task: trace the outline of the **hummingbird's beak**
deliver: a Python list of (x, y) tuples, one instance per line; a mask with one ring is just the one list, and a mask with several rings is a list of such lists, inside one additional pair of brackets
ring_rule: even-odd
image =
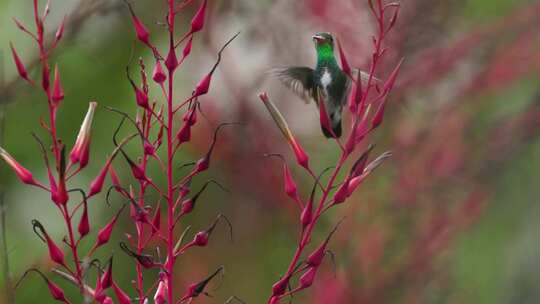
[(319, 43), (325, 40), (325, 38), (319, 35), (313, 35), (312, 38), (315, 42)]

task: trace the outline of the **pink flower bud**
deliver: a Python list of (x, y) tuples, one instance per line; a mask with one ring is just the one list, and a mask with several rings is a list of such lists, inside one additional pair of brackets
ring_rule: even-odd
[(97, 248), (108, 242), (112, 233), (114, 227), (117, 221), (120, 214), (123, 210), (125, 206), (125, 204), (109, 222), (103, 228), (99, 230), (97, 237), (96, 242), (93, 249)]
[(55, 66), (54, 81), (53, 86), (53, 90), (51, 98), (55, 105), (59, 105), (57, 104), (64, 99), (64, 92), (61, 83), (58, 68), (58, 66)]
[(189, 142), (191, 139), (191, 125), (187, 123), (186, 122), (178, 132), (176, 136), (176, 137), (178, 141), (178, 145), (179, 145), (185, 142)]
[(181, 58), (185, 59), (191, 52), (192, 48), (193, 36), (190, 36), (189, 40), (188, 41), (184, 47), (182, 54), (183, 57)]
[(91, 140), (91, 131), (94, 114), (97, 102), (90, 102), (89, 105), (88, 110), (82, 123), (75, 143), (70, 153), (70, 161), (73, 165), (80, 162), (80, 167), (82, 168), (86, 165), (88, 161), (89, 147)]
[(164, 63), (165, 63), (165, 65), (170, 72), (175, 70), (178, 66), (179, 64), (174, 47), (171, 47), (168, 53)]
[(101, 303), (104, 304), (114, 304), (113, 299), (109, 297), (107, 295)]
[(46, 65), (42, 67), (42, 86), (43, 90), (47, 93), (47, 95), (49, 94), (50, 84), (50, 70), (48, 66), (49, 65)]
[(338, 189), (335, 193), (333, 198), (333, 202), (332, 204), (334, 205), (342, 203), (346, 200), (349, 195), (348, 187), (349, 183), (349, 178), (347, 178), (344, 182)]
[(200, 282), (189, 285), (183, 297), (181, 298), (180, 303), (181, 303), (189, 299), (194, 298), (198, 296), (202, 293), (203, 293), (206, 287), (211, 280), (221, 272), (224, 270), (223, 266), (218, 268), (215, 272)]
[(131, 304), (131, 300), (127, 294), (113, 281), (112, 286), (114, 292), (118, 301), (118, 303), (123, 304)]
[(279, 304), (280, 302), (280, 297), (278, 296), (272, 296), (268, 302), (268, 304)]
[(109, 172), (113, 186), (115, 187), (117, 191), (121, 191), (122, 187), (122, 184), (113, 166), (111, 164), (109, 167)]
[(296, 139), (293, 138), (291, 143), (290, 143), (297, 159), (298, 164), (307, 169), (309, 169), (309, 158), (305, 151), (303, 149), (296, 140)]
[(199, 31), (203, 28), (204, 24), (205, 15), (207, 4), (207, 0), (203, 0), (203, 2), (196, 13), (191, 22), (191, 26), (190, 33), (195, 33)]
[(159, 231), (161, 224), (161, 209), (157, 206), (153, 217), (152, 224), (152, 232), (155, 233), (158, 231)]
[(107, 289), (112, 286), (112, 275), (113, 263), (113, 259), (111, 258), (109, 262), (108, 268), (106, 270), (103, 274), (100, 279), (100, 283), (101, 287), (103, 290)]
[(157, 60), (153, 72), (152, 79), (157, 83), (161, 84), (165, 81), (167, 77), (164, 72), (161, 64), (159, 60)]
[(93, 196), (101, 191), (103, 187), (104, 183), (110, 164), (110, 160), (107, 160), (107, 161), (105, 165), (101, 170), (100, 172), (92, 182), (91, 181), (88, 197), (89, 197)]
[(352, 78), (352, 71), (347, 59), (344, 51), (342, 47), (341, 43), (339, 39), (337, 39), (337, 43), (340, 57), (341, 64), (341, 68), (343, 72), (347, 75)]
[(402, 58), (394, 69), (390, 75), (388, 79), (385, 83), (383, 87), (383, 92), (387, 93), (388, 92), (392, 89), (395, 83), (395, 79), (396, 80), (401, 66), (404, 60), (403, 58)]
[(83, 212), (80, 219), (78, 227), (78, 231), (81, 237), (81, 238), (85, 236), (89, 233), (90, 229), (87, 204), (86, 200), (84, 200), (83, 203)]
[(299, 201), (300, 199), (298, 195), (297, 186), (295, 182), (292, 177), (291, 173), (287, 165), (285, 163), (283, 166), (284, 184), (284, 186), (286, 194), (294, 200)]
[(145, 155), (155, 155), (155, 147), (147, 140), (145, 140), (143, 146)]
[(317, 271), (317, 268), (313, 267), (311, 267), (300, 277), (299, 281), (300, 285), (300, 289), (304, 289), (312, 285), (313, 282)]
[(135, 14), (131, 7), (130, 6), (130, 11), (133, 23), (137, 37), (140, 41), (147, 45), (149, 45), (149, 38), (150, 34), (146, 27), (145, 26), (141, 21)]
[(290, 275), (288, 275), (282, 278), (274, 284), (273, 283), (272, 290), (272, 295), (275, 296), (279, 296), (284, 294), (286, 290), (289, 283), (290, 277)]
[(208, 244), (209, 236), (209, 232), (207, 231), (201, 231), (197, 233), (192, 241), (195, 246), (203, 247), (207, 245)]
[(65, 297), (65, 295), (62, 289), (57, 285), (51, 281), (49, 280), (47, 280), (47, 286), (52, 297), (56, 300), (61, 301), (59, 302), (69, 303)]
[(32, 220), (32, 225), (35, 233), (46, 242), (48, 248), (49, 254), (50, 259), (60, 265), (65, 266), (65, 261), (63, 252), (50, 237), (40, 222), (36, 220)]
[(376, 128), (382, 123), (384, 115), (386, 104), (387, 99), (385, 96), (381, 101), (379, 106), (372, 120), (371, 129), (375, 129)]
[(311, 267), (317, 268), (321, 264), (326, 252), (326, 248), (332, 236), (335, 232), (339, 226), (339, 222), (329, 234), (323, 243), (310, 254), (305, 262)]
[(182, 214), (188, 214), (192, 211), (194, 207), (194, 203), (192, 199), (190, 198), (188, 199), (187, 199), (182, 202), (181, 209)]
[(154, 296), (154, 303), (157, 304), (165, 304), (167, 301), (167, 285), (163, 280), (159, 282), (158, 287)]
[(21, 165), (6, 151), (2, 148), (0, 146), (0, 155), (7, 164), (7, 165), (11, 167), (11, 168), (17, 176), (23, 183), (36, 186), (40, 186), (40, 184), (34, 180), (33, 175), (32, 173)]
[(26, 68), (22, 62), (15, 49), (12, 43), (10, 43), (11, 50), (12, 52), (12, 56), (16, 66), (18, 72), (21, 78), (25, 79), (27, 81), (32, 84), (33, 84), (33, 82), (30, 78), (29, 80), (28, 74)]
[(135, 92), (136, 101), (137, 105), (145, 109), (148, 109), (149, 107), (149, 99), (147, 94), (142, 90), (138, 87), (134, 85), (133, 88)]
[(205, 94), (208, 93), (212, 76), (212, 73), (209, 73), (203, 77), (197, 85), (195, 89), (194, 96), (195, 97), (197, 97)]
[(308, 226), (312, 222), (313, 218), (313, 200), (310, 199), (302, 211), (300, 219), (303, 226), (304, 227)]

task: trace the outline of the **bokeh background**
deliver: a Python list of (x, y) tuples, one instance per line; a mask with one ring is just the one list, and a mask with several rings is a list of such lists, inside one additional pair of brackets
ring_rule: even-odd
[[(389, 49), (379, 74), (385, 77), (401, 57), (406, 58), (383, 125), (372, 141), (377, 151), (392, 150), (395, 156), (376, 171), (348, 202), (324, 218), (316, 233), (321, 239), (342, 216), (347, 218), (330, 244), (337, 258), (335, 267), (328, 261), (313, 288), (294, 299), (294, 303), (540, 303), (540, 186), (540, 2), (523, 0), (401, 0), (402, 11), (396, 28), (386, 42)], [(219, 122), (245, 122), (244, 127), (228, 129), (219, 139), (211, 175), (231, 190), (230, 195), (211, 188), (186, 223), (203, 229), (220, 212), (233, 220), (235, 242), (229, 242), (226, 229), (218, 229), (207, 248), (191, 251), (178, 265), (179, 290), (223, 264), (227, 268), (224, 279), (210, 288), (213, 297), (196, 299), (195, 303), (222, 303), (233, 294), (250, 303), (264, 303), (272, 284), (284, 270), (294, 250), (297, 220), (293, 203), (283, 195), (279, 162), (261, 157), (265, 152), (283, 153), (293, 160), (280, 134), (256, 97), (259, 91), (268, 91), (300, 138), (318, 170), (334, 163), (338, 153), (336, 145), (321, 136), (315, 107), (304, 104), (265, 73), (271, 67), (287, 65), (313, 65), (315, 56), (311, 41), (312, 32), (330, 31), (341, 39), (353, 65), (367, 69), (374, 23), (364, 0), (275, 0), (210, 0), (207, 28), (194, 40), (194, 53), (178, 73), (175, 96), (185, 97), (213, 63), (219, 46), (238, 30), (242, 35), (226, 50), (209, 95), (201, 99), (206, 119), (196, 128), (194, 141), (181, 157), (187, 161), (197, 159), (209, 146), (212, 130)], [(69, 146), (74, 140), (90, 99), (134, 113), (135, 103), (124, 71), (132, 53), (152, 62), (148, 51), (135, 42), (128, 11), (120, 0), (75, 1), (53, 0), (49, 28), (55, 28), (65, 14), (69, 14), (67, 38), (61, 45), (56, 59), (62, 69), (66, 99), (59, 113), (60, 135)], [(30, 40), (16, 29), (11, 16), (31, 24), (31, 1), (0, 0), (1, 105), (5, 121), (3, 146), (38, 177), (45, 178), (38, 149), (29, 132), (39, 130), (39, 119), (46, 114), (46, 103), (42, 95), (19, 80), (9, 54), (9, 41), (14, 42), (25, 62), (35, 61), (36, 51)], [(28, 267), (49, 268), (45, 247), (32, 232), (30, 220), (37, 217), (58, 238), (63, 237), (63, 223), (46, 194), (23, 186), (2, 163), (0, 180), (5, 202), (5, 223), (10, 275), (16, 280)], [(119, 117), (99, 107), (95, 119), (90, 167), (74, 183), (88, 185), (113, 147), (110, 137)], [(115, 230), (113, 244), (99, 252), (104, 258), (115, 252), (115, 274), (126, 291), (135, 273), (132, 263), (115, 244), (134, 228), (125, 215)], [(159, 46), (166, 42), (162, 22), (165, 1), (131, 1)], [(43, 282), (32, 276), (16, 291), (17, 303), (52, 303)], [(101, 227), (114, 212), (100, 196), (90, 204), (92, 226)], [(304, 193), (310, 189), (310, 178), (301, 170), (294, 171)], [(194, 3), (179, 18), (182, 27), (187, 25), (196, 7)], [(0, 303), (5, 303), (4, 276), (0, 280)], [(126, 166), (116, 165), (121, 176), (127, 176)], [(156, 183), (165, 179), (155, 174)], [(71, 293), (74, 289), (60, 281)]]

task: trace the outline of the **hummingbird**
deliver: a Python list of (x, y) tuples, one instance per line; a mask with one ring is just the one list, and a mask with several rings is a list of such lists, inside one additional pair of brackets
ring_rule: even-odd
[[(294, 66), (274, 69), (270, 72), (278, 78), (281, 82), (298, 95), (307, 103), (313, 101), (319, 108), (319, 100), (323, 101), (330, 123), (331, 131), (321, 125), (322, 131), (326, 138), (340, 137), (342, 133), (341, 120), (342, 122), (342, 110), (347, 101), (351, 85), (351, 81), (347, 75), (340, 68), (334, 55), (334, 37), (329, 33), (321, 32), (313, 35), (312, 37), (317, 55), (317, 60), (315, 70), (309, 67), (299, 66)], [(363, 72), (360, 73), (364, 77)]]

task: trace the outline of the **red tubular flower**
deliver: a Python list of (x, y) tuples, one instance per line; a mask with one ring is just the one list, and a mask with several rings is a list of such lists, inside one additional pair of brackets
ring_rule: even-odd
[(333, 129), (332, 129), (329, 117), (327, 113), (326, 107), (322, 97), (321, 98), (320, 96), (318, 106), (319, 104), (320, 123), (322, 127), (328, 131), (328, 133), (332, 134), (333, 137), (335, 137), (335, 134), (333, 134)]
[(286, 194), (294, 200), (296, 201), (300, 201), (300, 198), (298, 194), (297, 187), (297, 186), (288, 167), (286, 163), (283, 164), (284, 185), (285, 190)]
[(6, 151), (0, 147), (0, 156), (14, 172), (21, 181), (26, 184), (37, 186), (43, 188), (43, 186), (36, 181), (33, 177), (32, 173), (21, 165)]
[(10, 47), (12, 52), (12, 56), (16, 66), (18, 73), (20, 76), (22, 78), (29, 82), (29, 83), (33, 84), (33, 82), (28, 76), (28, 74), (26, 68), (22, 62), (15, 49), (12, 43), (10, 43)]
[(95, 110), (97, 106), (97, 102), (90, 102), (86, 115), (82, 123), (75, 143), (70, 153), (70, 160), (71, 164), (79, 163), (81, 169), (87, 165), (89, 157), (89, 148), (91, 140), (91, 131), (94, 114)]
[(53, 89), (51, 98), (55, 105), (56, 106), (64, 99), (65, 95), (64, 96), (64, 91), (61, 84), (58, 68), (57, 64), (55, 67), (54, 78)]
[(196, 13), (191, 22), (191, 25), (190, 34), (196, 33), (202, 29), (204, 25), (205, 16), (207, 4), (207, 0), (203, 0), (203, 2)]
[(112, 280), (113, 259), (112, 257), (111, 257), (109, 261), (109, 264), (107, 269), (103, 274), (100, 279), (101, 288), (104, 290), (107, 289), (112, 286), (113, 281)]
[(154, 303), (157, 304), (164, 304), (166, 303), (167, 295), (167, 285), (165, 281), (161, 280), (159, 283), (154, 296)]

